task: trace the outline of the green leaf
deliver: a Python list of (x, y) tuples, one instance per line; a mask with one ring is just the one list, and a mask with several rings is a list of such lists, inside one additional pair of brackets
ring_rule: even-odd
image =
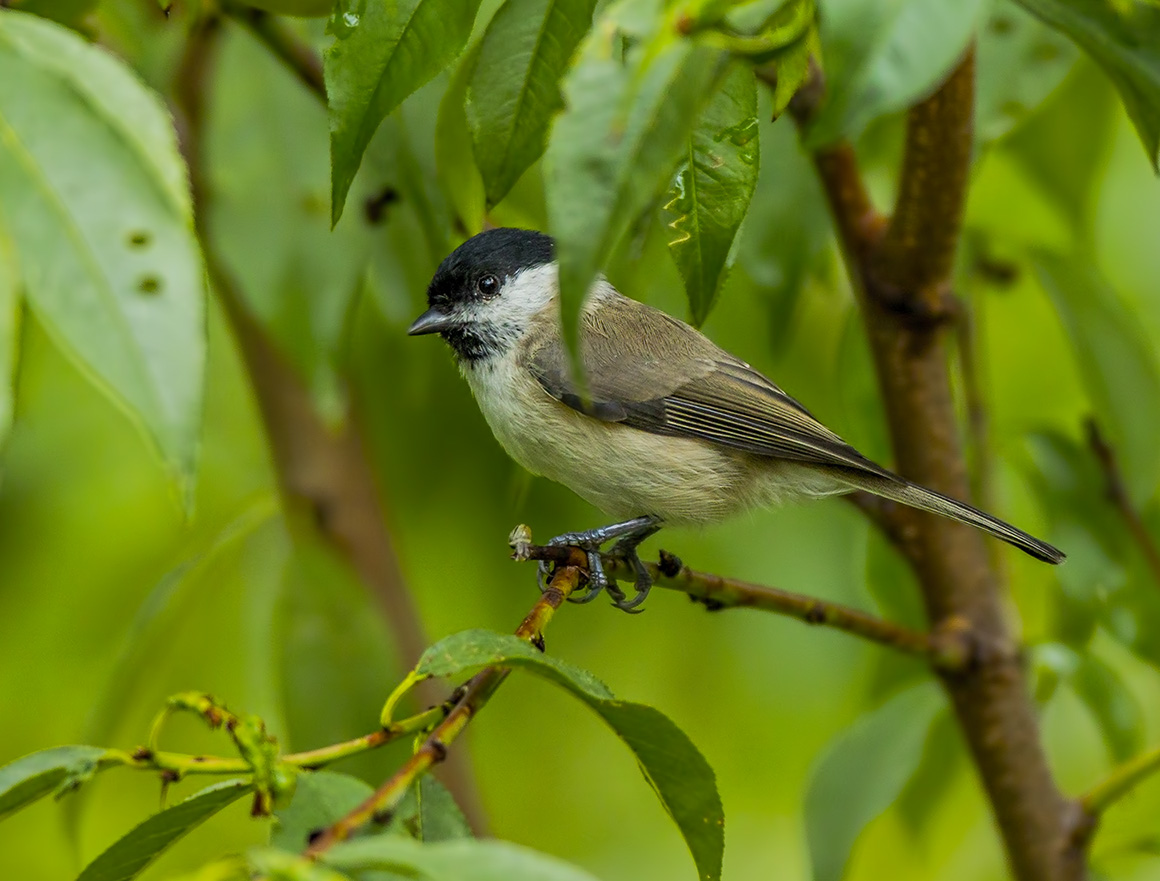
[(757, 285), (758, 294), (770, 307), (770, 345), (775, 352), (787, 347), (794, 325), (793, 316), (809, 275), (823, 263), (832, 234), (830, 215), (817, 176), (803, 151), (796, 131), (788, 119), (778, 122), (763, 132), (761, 165), (765, 173), (760, 175), (749, 211), (745, 234), (740, 237), (738, 259), (739, 265)]
[(815, 881), (838, 881), (842, 876), (854, 845), (864, 828), (894, 802), (919, 765), (928, 731), (942, 704), (936, 686), (929, 682), (902, 692), (878, 708), (866, 714), (832, 741), (814, 767), (805, 797), (804, 809), (807, 837)]
[(29, 15), (7, 11), (0, 16), (0, 217), (15, 246), (26, 297), (44, 325), (146, 429), (182, 478), (193, 476), (200, 420), (205, 352), (203, 267), (192, 228), (188, 186), (170, 118), (161, 101), (115, 58), (61, 27)]
[(684, 282), (694, 324), (701, 325), (712, 309), (729, 266), (734, 240), (749, 207), (757, 181), (760, 157), (759, 126), (756, 114), (756, 81), (751, 67), (737, 63), (703, 111), (687, 142), (686, 156), (678, 170), (665, 208), (672, 216), (669, 248)]
[(1078, 51), (1069, 41), (1017, 6), (1013, 0), (998, 0), (993, 6), (989, 19), (979, 32), (976, 95), (976, 136), (983, 143), (994, 141), (1009, 132), (1057, 88), (1074, 64)]
[(550, 119), (563, 105), (558, 84), (577, 45), (590, 27), (596, 0), (507, 0), (488, 25), (471, 70), (467, 93), (467, 114), (474, 153), (482, 175), (489, 206), (499, 203), (527, 168), (542, 154)]
[(1099, 63), (1118, 90), (1154, 169), (1160, 172), (1160, 34), (1160, 7), (1146, 0), (1122, 0), (1116, 3), (1105, 0), (1017, 0), (1029, 11), (1073, 40)]
[(14, 245), (0, 227), (0, 449), (2, 449), (12, 424), (15, 406), (15, 390), (16, 372), (20, 349), (21, 297), (16, 270)]
[[(1033, 182), (1046, 199), (1057, 207), (1069, 223), (1078, 242), (1092, 241), (1099, 213), (1094, 204), (1101, 195), (1108, 157), (1116, 129), (1115, 120), (1116, 107), (1109, 85), (1093, 64), (1081, 63), (1026, 124), (1018, 128), (1003, 143), (1004, 153), (1015, 157), (1029, 180)], [(1076, 119), (1084, 120), (1085, 137), (1074, 137)]]
[(311, 834), (330, 825), (368, 798), (374, 791), (370, 785), (355, 777), (343, 773), (322, 770), (300, 773), (292, 800), (284, 807), (275, 810), (270, 840), (272, 846), (297, 853), (305, 849), (309, 842)]
[(42, 750), (25, 756), (0, 768), (0, 818), (8, 816), (55, 790), (66, 791), (71, 787), (70, 783), (83, 781), (98, 769), (98, 762), (106, 754), (106, 749), (90, 746), (63, 746)]
[(245, 780), (228, 780), (210, 786), (184, 800), (150, 817), (114, 843), (87, 866), (78, 877), (76, 881), (128, 881), (138, 875), (171, 846), (193, 829), (251, 790), (251, 784)]
[(1100, 426), (1107, 431), (1118, 457), (1129, 491), (1139, 504), (1151, 499), (1160, 480), (1160, 450), (1155, 439), (1160, 436), (1160, 409), (1140, 404), (1144, 401), (1160, 401), (1160, 366), (1155, 345), (1146, 338), (1137, 319), (1088, 260), (1054, 255), (1040, 251), (1033, 258), (1040, 280), (1054, 304), (1075, 351), (1085, 386), (1095, 408)]
[(903, 110), (932, 91), (947, 76), (962, 55), (975, 32), (983, 0), (946, 3), (942, 0), (822, 0), (819, 13), (821, 38), (826, 67), (827, 99), (807, 131), (807, 146), (820, 147), (844, 137), (855, 138), (876, 118)]
[(467, 88), (472, 66), (479, 50), (477, 46), (470, 50), (453, 75), (440, 102), (435, 131), (434, 151), (439, 180), (448, 201), (454, 208), (467, 234), (473, 235), (482, 230), (486, 206), (484, 183), (472, 150), (465, 105)]
[(1141, 705), (1117, 671), (1093, 655), (1085, 654), (1071, 676), (1069, 684), (1097, 721), (1112, 759), (1117, 764), (1135, 756), (1142, 750), (1144, 743), (1145, 722)]
[(593, 876), (561, 860), (506, 841), (465, 839), (431, 844), (425, 844), (393, 836), (376, 836), (337, 844), (324, 857), (324, 864), (345, 872), (357, 872), (376, 869), (394, 870), (436, 881), (595, 881)]
[(727, 69), (728, 54), (679, 36), (672, 10), (662, 14), (656, 0), (643, 4), (622, 0), (608, 8), (582, 43), (577, 59), (563, 84), (566, 108), (554, 123), (545, 157), (549, 226), (556, 237), (563, 324), (568, 340), (575, 341), (580, 306), (590, 285), (630, 226), (668, 184), (700, 112)]
[(438, 842), (472, 837), (472, 832), (468, 821), (449, 790), (438, 781), (428, 775), (420, 778), (418, 786), (417, 825), (417, 839), (428, 842)]
[[(288, 743), (296, 748), (343, 741), (358, 731), (368, 730), (375, 723), (375, 708), (382, 700), (383, 682), (399, 676), (399, 667), (392, 651), (394, 643), (367, 590), (336, 556), (315, 545), (300, 542), (287, 569), (276, 643), (279, 648)], [(343, 769), (351, 774), (373, 780), (381, 778), (385, 759), (377, 751), (345, 759)]]
[(793, 96), (809, 77), (811, 57), (820, 57), (821, 49), (818, 31), (816, 25), (811, 27), (803, 37), (777, 53), (771, 59), (777, 76), (773, 94), (772, 114), (775, 119), (783, 113)]
[(517, 637), (480, 630), (469, 630), (447, 637), (425, 651), (414, 672), (420, 677), (448, 677), (494, 665), (526, 669), (563, 687), (589, 705), (633, 751), (645, 775), (686, 840), (702, 879), (719, 879), (724, 840), (724, 818), (713, 770), (685, 734), (669, 719), (653, 707), (616, 700), (605, 685), (588, 672), (544, 654)]
[(464, 49), (481, 0), (380, 0), (371, 3), (350, 1), (337, 9), (329, 27), (337, 39), (324, 56), (324, 72), (331, 116), (332, 224), (341, 217), (346, 197), (370, 140), (381, 121), (407, 97), (441, 71)]
[[(1068, 550), (1068, 566), (1058, 568), (1057, 578), (1061, 589), (1055, 605), (1054, 637), (1073, 649), (1085, 650), (1101, 620), (1114, 611), (1117, 616), (1130, 615), (1129, 606), (1124, 604), (1125, 595), (1144, 592), (1156, 595), (1150, 584), (1145, 591), (1135, 591), (1126, 581), (1125, 567), (1118, 558), (1129, 552), (1120, 517), (1106, 498), (1105, 483), (1092, 452), (1072, 439), (1057, 433), (1038, 432), (1028, 436), (1028, 451), (1035, 466), (1028, 474), (1051, 520), (1051, 539)], [(1135, 638), (1125, 640), (1134, 647)]]
[(97, 0), (13, 0), (11, 8), (46, 18), (71, 28), (84, 30), (84, 17), (91, 13), (97, 4)]
[[(250, 871), (246, 871), (243, 877), (248, 880), (257, 877), (270, 881), (350, 881), (349, 877), (334, 871), (297, 852), (293, 853), (270, 847), (272, 848), (253, 848), (245, 854), (245, 862)], [(383, 881), (402, 877), (394, 874), (366, 873), (359, 875), (359, 881)], [(191, 879), (191, 881), (201, 881), (201, 879)]]

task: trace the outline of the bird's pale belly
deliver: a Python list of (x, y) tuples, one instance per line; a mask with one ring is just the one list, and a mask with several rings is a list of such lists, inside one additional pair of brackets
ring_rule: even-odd
[(624, 519), (645, 514), (657, 515), (670, 524), (698, 525), (715, 522), (753, 506), (771, 504), (786, 498), (834, 490), (805, 486), (795, 464), (759, 458), (694, 439), (662, 436), (586, 416), (549, 397), (530, 376), (516, 366), (509, 377), (492, 376), (486, 383), (472, 371), (465, 371), (482, 411), (499, 442), (514, 459), (530, 471), (563, 484), (614, 518)]

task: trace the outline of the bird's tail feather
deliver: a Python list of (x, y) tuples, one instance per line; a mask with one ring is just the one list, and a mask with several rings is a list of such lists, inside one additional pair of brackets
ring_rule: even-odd
[(869, 492), (905, 505), (947, 517), (976, 527), (1016, 547), (1035, 558), (1053, 564), (1060, 564), (1067, 556), (1055, 547), (999, 519), (977, 509), (972, 506), (905, 480), (858, 473), (850, 482)]

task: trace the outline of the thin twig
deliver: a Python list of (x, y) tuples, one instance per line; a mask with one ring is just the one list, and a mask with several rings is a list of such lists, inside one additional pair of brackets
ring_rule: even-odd
[[(429, 728), (445, 717), (449, 707), (437, 706), (398, 721), (365, 735), (332, 745), (282, 756), (280, 761), (305, 770), (315, 770), (337, 761), (375, 749), (401, 738)], [(139, 770), (168, 772), (179, 777), (200, 774), (245, 774), (253, 770), (250, 764), (243, 759), (200, 754), (194, 755), (156, 750), (143, 747), (131, 752), (115, 750), (108, 751), (99, 762), (101, 768), (119, 766)]]
[[(659, 563), (644, 562), (655, 587), (679, 591), (713, 611), (729, 608), (754, 608), (797, 619), (809, 624), (831, 627), (927, 660), (934, 666), (944, 671), (961, 671), (971, 664), (972, 650), (961, 630), (952, 629), (933, 635), (910, 629), (850, 607), (809, 596), (690, 569), (672, 554), (661, 550)], [(528, 545), (519, 548), (517, 559), (556, 562), (576, 566), (578, 549), (569, 547)], [(631, 566), (617, 556), (603, 555), (606, 574), (627, 579), (635, 577)]]
[(1115, 802), (1148, 777), (1160, 772), (1160, 745), (1141, 754), (1117, 767), (1102, 781), (1080, 797), (1079, 802), (1087, 814), (1093, 818), (1097, 818)]
[(1096, 457), (1105, 479), (1107, 497), (1119, 513), (1133, 539), (1142, 553), (1156, 581), (1160, 585), (1160, 552), (1143, 519), (1133, 502), (1125, 484), (1115, 451), (1104, 436), (1095, 420), (1090, 417), (1085, 424), (1088, 443)]
[(314, 48), (302, 40), (280, 20), (265, 11), (232, 2), (224, 2), (221, 7), (223, 13), (244, 26), (295, 74), (298, 80), (320, 100), (325, 104), (327, 100), (322, 62)]
[[(315, 860), (334, 845), (349, 838), (357, 829), (372, 821), (382, 824), (388, 822), (393, 812), (416, 780), (447, 757), (449, 747), (486, 703), (510, 673), (510, 669), (494, 666), (482, 670), (467, 683), (459, 700), (443, 721), (433, 729), (424, 742), (404, 765), (361, 804), (316, 837), (304, 854)], [(563, 566), (557, 571), (548, 588), (516, 631), (516, 636), (542, 646), (543, 631), (557, 610), (577, 586), (581, 572), (573, 566)]]

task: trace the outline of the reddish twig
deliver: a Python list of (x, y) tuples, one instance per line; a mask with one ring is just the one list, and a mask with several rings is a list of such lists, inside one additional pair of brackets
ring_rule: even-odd
[[(448, 757), (450, 746), (488, 701), (510, 673), (510, 669), (496, 666), (486, 668), (472, 678), (463, 689), (462, 695), (443, 721), (435, 727), (407, 762), (362, 803), (324, 831), (312, 841), (306, 852), (307, 857), (317, 859), (337, 843), (346, 840), (357, 830), (371, 821), (382, 823), (388, 822), (393, 812), (416, 780)], [(544, 629), (558, 609), (577, 586), (581, 572), (573, 566), (561, 566), (548, 587), (516, 631), (516, 635), (542, 647)]]

